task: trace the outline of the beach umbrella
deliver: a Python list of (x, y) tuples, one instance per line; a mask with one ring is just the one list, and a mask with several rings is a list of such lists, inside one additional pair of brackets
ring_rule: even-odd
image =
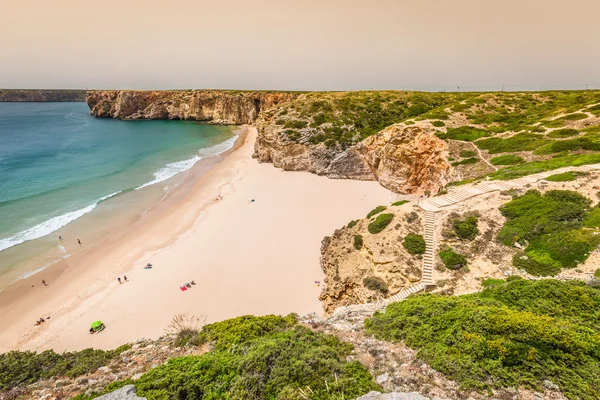
[(92, 323), (91, 327), (96, 331), (100, 329), (103, 324), (101, 321), (96, 321)]

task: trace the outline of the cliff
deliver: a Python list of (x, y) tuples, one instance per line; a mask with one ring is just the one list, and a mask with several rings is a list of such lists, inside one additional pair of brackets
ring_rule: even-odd
[(0, 102), (81, 102), (85, 101), (86, 95), (86, 90), (32, 90), (10, 89), (0, 89)]
[(128, 120), (142, 120), (161, 119), (203, 121), (208, 123), (230, 125), (250, 124), (254, 122), (262, 110), (269, 109), (294, 98), (298, 95), (293, 93), (277, 92), (200, 90), (148, 91), (109, 90), (88, 91), (86, 98), (91, 114), (96, 117), (113, 118)]

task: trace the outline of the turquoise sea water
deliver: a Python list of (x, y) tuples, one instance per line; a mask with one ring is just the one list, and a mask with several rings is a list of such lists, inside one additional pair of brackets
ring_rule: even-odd
[(90, 115), (86, 103), (0, 103), (0, 270), (3, 251), (28, 242), (49, 235), (95, 209), (102, 202), (128, 192), (166, 184), (168, 179), (192, 167), (199, 159), (218, 154), (232, 147), (236, 137), (231, 129), (181, 121), (124, 121), (108, 119), (96, 119)]

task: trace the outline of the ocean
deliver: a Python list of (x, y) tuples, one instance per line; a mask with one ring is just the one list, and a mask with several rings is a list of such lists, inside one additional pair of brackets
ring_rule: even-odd
[[(69, 253), (58, 241), (58, 236), (72, 224), (85, 216), (90, 217), (102, 207), (107, 214), (111, 207), (118, 207), (120, 199), (131, 204), (151, 206), (154, 200), (142, 199), (144, 192), (152, 192), (161, 196), (180, 181), (175, 179), (201, 159), (219, 154), (233, 147), (236, 137), (233, 129), (184, 121), (127, 121), (93, 118), (85, 103), (0, 103), (0, 289), (7, 283), (6, 274), (10, 281), (28, 276), (52, 264), (56, 258), (68, 257)], [(29, 271), (14, 272), (15, 266), (42, 254), (37, 266), (29, 262)]]

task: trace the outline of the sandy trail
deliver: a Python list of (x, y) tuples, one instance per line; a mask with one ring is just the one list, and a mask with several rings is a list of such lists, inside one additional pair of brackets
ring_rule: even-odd
[[(79, 260), (80, 268), (70, 267), (53, 280), (48, 290), (25, 293), (0, 310), (3, 315), (0, 327), (0, 351), (11, 349), (36, 349), (75, 350), (89, 347), (112, 348), (141, 337), (159, 337), (176, 313), (206, 314), (210, 322), (246, 314), (253, 315), (322, 312), (318, 297), (320, 290), (313, 282), (323, 278), (319, 263), (321, 239), (353, 219), (361, 218), (375, 206), (392, 202), (393, 194), (375, 182), (334, 180), (303, 172), (285, 172), (268, 164), (261, 164), (251, 158), (257, 130), (249, 128), (244, 144), (196, 181), (193, 190), (184, 198), (174, 199), (149, 215), (116, 242), (112, 241)], [(98, 319), (104, 321), (108, 328), (99, 335), (88, 335), (89, 324)], [(50, 313), (53, 318), (41, 327), (32, 327), (33, 321)], [(194, 279), (197, 284), (185, 292), (178, 287)], [(130, 280), (120, 285), (115, 278), (124, 274)], [(148, 261), (154, 265), (150, 271), (142, 269)], [(219, 192), (223, 200), (214, 201)]]

